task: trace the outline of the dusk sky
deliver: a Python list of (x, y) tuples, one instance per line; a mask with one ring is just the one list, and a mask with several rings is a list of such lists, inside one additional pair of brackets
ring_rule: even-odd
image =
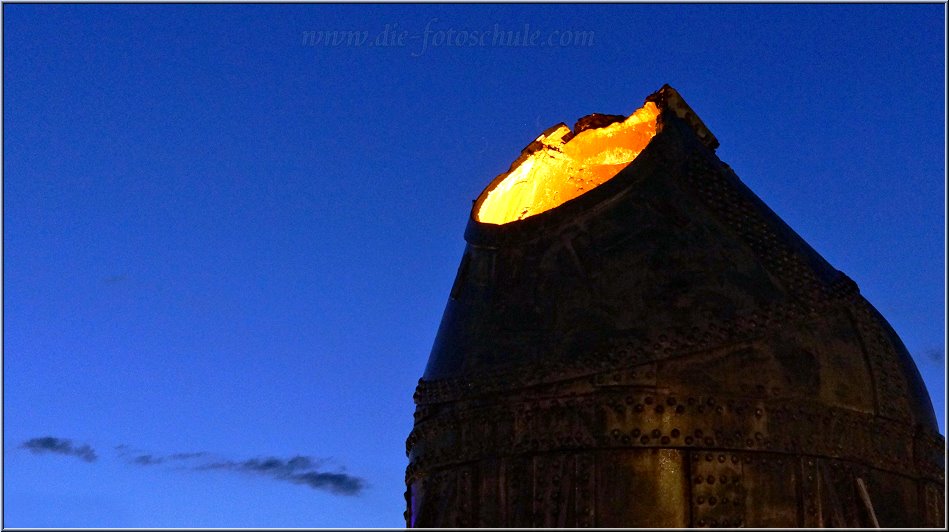
[[(403, 527), (405, 440), (413, 424), (413, 391), (424, 369), (464, 247), (463, 235), (473, 200), (542, 130), (593, 113), (629, 114), (665, 82), (675, 87), (721, 142), (717, 153), (753, 191), (834, 266), (849, 275), (900, 335), (921, 370), (945, 434), (945, 5), (3, 5), (3, 525), (7, 527)], [(494, 32), (526, 32), (536, 42), (492, 42)]]

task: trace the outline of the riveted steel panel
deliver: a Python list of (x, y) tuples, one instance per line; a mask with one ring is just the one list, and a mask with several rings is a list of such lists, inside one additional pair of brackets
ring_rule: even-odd
[(800, 526), (801, 520), (798, 496), (801, 485), (799, 461), (796, 457), (782, 454), (768, 453), (738, 453), (742, 466), (742, 486), (745, 492), (745, 525), (751, 527), (783, 527), (788, 528)]
[(737, 453), (708, 450), (703, 452), (694, 450), (691, 454), (691, 465), (690, 472), (692, 485), (691, 494), (692, 527), (737, 527), (745, 525), (746, 490), (743, 471), (744, 461), (751, 458), (746, 454), (745, 460)]
[(599, 452), (596, 456), (596, 527), (621, 527), (630, 522), (642, 527), (688, 527), (688, 516), (683, 512), (688, 496), (682, 451), (670, 449), (638, 449), (632, 450)]

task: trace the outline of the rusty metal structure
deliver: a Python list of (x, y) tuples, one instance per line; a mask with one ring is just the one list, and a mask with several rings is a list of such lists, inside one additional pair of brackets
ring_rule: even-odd
[(409, 527), (944, 527), (945, 440), (938, 432), (932, 405), (917, 369), (897, 334), (845, 274), (832, 267), (758, 198), (714, 152), (719, 143), (674, 89), (666, 86), (646, 99), (658, 107), (655, 136), (634, 160), (608, 181), (548, 211), (502, 225), (478, 222), (476, 203), (465, 234), (467, 244), (424, 376), (417, 386), (415, 424), (407, 440), (406, 521)]

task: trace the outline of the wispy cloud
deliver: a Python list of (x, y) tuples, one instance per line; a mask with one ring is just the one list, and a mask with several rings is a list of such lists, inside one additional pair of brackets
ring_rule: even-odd
[(229, 460), (209, 463), (196, 468), (200, 470), (221, 469), (277, 475), (282, 474), (291, 474), (296, 471), (309, 469), (317, 467), (323, 463), (306, 456), (296, 456), (286, 461), (281, 459), (272, 457), (262, 459), (258, 458), (250, 459), (238, 462)]
[(358, 495), (366, 486), (365, 479), (342, 472), (329, 472), (320, 470), (327, 461), (307, 456), (299, 455), (286, 459), (274, 457), (254, 458), (244, 460), (214, 459), (208, 452), (192, 452), (157, 455), (133, 450), (126, 445), (115, 447), (119, 454), (129, 464), (146, 467), (179, 462), (185, 464), (185, 469), (193, 471), (227, 471), (255, 475), (343, 495)]
[(337, 473), (315, 472), (316, 471), (292, 475), (281, 479), (297, 484), (303, 484), (315, 489), (324, 489), (336, 493), (346, 495), (357, 495), (364, 489), (365, 483), (363, 479), (343, 473)]
[(207, 452), (188, 452), (186, 453), (177, 453), (169, 455), (168, 458), (172, 460), (184, 460), (202, 457), (209, 455)]
[(934, 348), (928, 349), (925, 353), (927, 359), (932, 362), (938, 364), (942, 364), (945, 359), (945, 349), (940, 347), (941, 348)]
[(112, 286), (124, 283), (127, 279), (126, 275), (122, 274), (118, 275), (111, 275), (106, 277), (102, 279), (102, 283), (106, 285)]
[(129, 464), (144, 466), (158, 465), (171, 462), (190, 460), (207, 456), (207, 452), (190, 452), (176, 453), (163, 456), (151, 454), (141, 450), (137, 450), (123, 444), (115, 447), (116, 453)]
[(218, 461), (195, 467), (196, 470), (225, 470), (262, 475), (277, 480), (310, 487), (314, 489), (323, 490), (342, 495), (358, 495), (365, 487), (365, 479), (342, 472), (328, 472), (318, 471), (325, 461), (306, 456), (296, 456), (286, 460), (274, 457), (249, 459), (242, 461)]
[(75, 456), (87, 462), (94, 462), (98, 458), (93, 448), (86, 444), (79, 446), (74, 445), (71, 440), (47, 436), (43, 437), (33, 438), (24, 442), (21, 446), (35, 454), (50, 453)]
[(155, 465), (164, 463), (166, 459), (159, 457), (154, 457), (151, 455), (147, 454), (137, 456), (131, 459), (132, 463), (140, 465)]
[[(236, 460), (213, 457), (209, 452), (180, 452), (168, 454), (156, 454), (122, 444), (114, 447), (116, 453), (126, 464), (142, 467), (150, 467), (164, 465), (174, 469), (197, 472), (226, 471), (286, 482), (336, 494), (350, 496), (359, 495), (366, 487), (365, 479), (340, 471), (324, 471), (325, 460), (299, 454), (290, 458), (267, 457)], [(90, 463), (98, 460), (95, 451), (88, 445), (76, 446), (70, 440), (48, 436), (28, 440), (20, 446), (34, 453), (53, 453), (76, 456)]]

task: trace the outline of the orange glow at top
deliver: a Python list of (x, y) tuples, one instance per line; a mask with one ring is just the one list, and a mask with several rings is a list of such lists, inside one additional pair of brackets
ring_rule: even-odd
[(659, 109), (654, 103), (648, 102), (624, 120), (594, 129), (586, 129), (573, 136), (567, 125), (561, 124), (540, 135), (524, 152), (525, 156), (492, 188), (485, 191), (475, 215), (476, 220), (483, 223), (503, 224), (522, 219), (547, 211), (581, 195), (612, 178), (637, 157), (655, 135)]

